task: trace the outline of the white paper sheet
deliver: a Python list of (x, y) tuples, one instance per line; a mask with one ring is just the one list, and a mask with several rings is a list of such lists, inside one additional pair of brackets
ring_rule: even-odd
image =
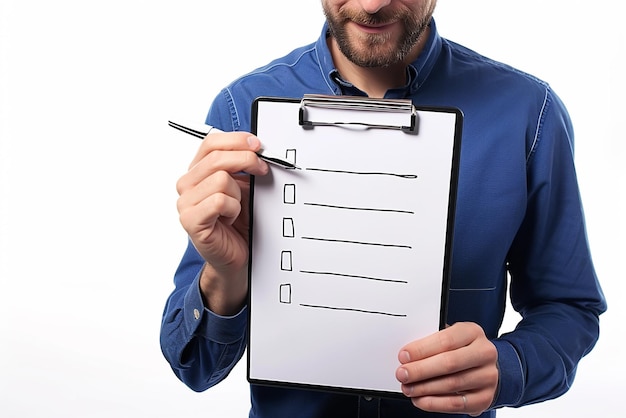
[[(289, 384), (374, 393), (400, 393), (400, 385), (395, 378), (398, 351), (404, 344), (437, 331), (440, 327), (446, 291), (447, 251), (456, 183), (454, 179), (461, 113), (450, 109), (418, 110), (418, 134), (384, 129), (365, 129), (360, 126), (318, 126), (305, 130), (297, 123), (301, 103), (267, 100), (257, 102), (257, 134), (266, 148), (287, 158), (302, 169), (297, 170), (272, 167), (270, 175), (254, 178), (250, 282), (250, 319), (248, 357), (248, 377), (251, 382)], [(368, 117), (363, 111), (307, 108), (307, 117), (343, 121)], [(384, 119), (396, 123), (407, 118), (407, 114), (387, 114)]]

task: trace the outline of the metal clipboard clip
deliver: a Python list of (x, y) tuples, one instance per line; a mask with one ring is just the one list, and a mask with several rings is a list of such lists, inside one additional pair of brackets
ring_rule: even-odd
[[(417, 112), (410, 99), (379, 99), (363, 97), (346, 96), (313, 95), (309, 94), (302, 97), (299, 113), (299, 124), (305, 129), (312, 129), (316, 126), (337, 126), (355, 129), (382, 129), (399, 130), (411, 134), (417, 134)], [(347, 120), (337, 120), (339, 115), (345, 116)]]

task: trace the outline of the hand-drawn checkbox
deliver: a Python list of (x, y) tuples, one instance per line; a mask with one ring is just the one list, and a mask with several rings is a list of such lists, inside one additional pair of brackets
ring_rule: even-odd
[(292, 263), (292, 252), (290, 251), (282, 251), (281, 254), (281, 270), (286, 271), (291, 271), (293, 270)]
[(285, 158), (286, 156), (286, 160), (296, 165), (296, 149), (288, 149), (287, 148)]
[(294, 222), (293, 218), (283, 218), (283, 237), (290, 238), (294, 238), (295, 236), (295, 229)]
[(283, 198), (283, 202), (286, 204), (295, 204), (296, 202), (296, 191), (295, 184), (285, 184), (284, 187)]
[(291, 304), (291, 297), (292, 295), (291, 284), (281, 284), (280, 287), (280, 293), (279, 297), (280, 303)]

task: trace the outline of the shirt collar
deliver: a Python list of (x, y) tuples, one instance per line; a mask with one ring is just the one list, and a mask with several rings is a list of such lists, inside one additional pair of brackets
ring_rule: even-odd
[[(442, 48), (442, 39), (438, 33), (434, 18), (432, 18), (430, 24), (430, 29), (429, 37), (421, 53), (414, 62), (411, 63), (407, 69), (408, 73), (408, 82), (404, 87), (397, 89), (391, 90), (386, 94), (390, 97), (406, 97), (414, 94), (427, 78), (435, 64)], [(335, 66), (329, 49), (326, 41), (328, 32), (328, 24), (325, 22), (320, 36), (316, 43), (316, 48), (318, 55), (318, 60), (322, 74), (324, 74), (330, 87), (334, 94), (355, 94), (360, 91), (346, 81), (341, 79)]]

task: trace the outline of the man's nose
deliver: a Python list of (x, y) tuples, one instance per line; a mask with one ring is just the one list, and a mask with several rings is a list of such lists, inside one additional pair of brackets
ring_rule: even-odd
[(392, 0), (359, 0), (359, 2), (364, 11), (370, 14), (374, 14), (384, 7), (390, 4)]

